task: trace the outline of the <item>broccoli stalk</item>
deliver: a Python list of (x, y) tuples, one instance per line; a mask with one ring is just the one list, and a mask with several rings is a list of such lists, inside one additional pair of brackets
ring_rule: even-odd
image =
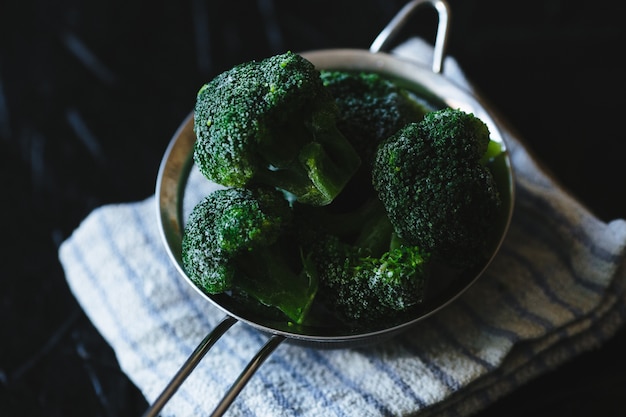
[(244, 279), (238, 280), (236, 284), (239, 290), (252, 297), (265, 306), (276, 307), (297, 324), (301, 324), (305, 319), (317, 292), (317, 274), (315, 265), (311, 262), (310, 257), (298, 256), (300, 272), (298, 273), (285, 257), (285, 249), (278, 247), (281, 245), (273, 245), (269, 247), (259, 248), (253, 252), (245, 254), (238, 259), (240, 270)]
[(329, 204), (341, 191), (360, 166), (360, 157), (336, 126), (338, 108), (332, 96), (322, 83), (319, 73), (309, 61), (294, 53), (288, 52), (261, 60), (240, 64), (220, 74), (199, 89), (194, 110), (194, 129), (197, 139), (194, 150), (194, 159), (200, 170), (208, 179), (225, 186), (242, 187), (254, 184), (262, 184), (277, 187), (290, 193), (300, 202), (315, 205)]
[(222, 189), (213, 192), (194, 207), (184, 230), (182, 246), (183, 267), (191, 280), (208, 294), (228, 292), (247, 295), (264, 305), (277, 308), (294, 322), (301, 323), (305, 318), (317, 291), (317, 278), (314, 266), (299, 250), (300, 245), (291, 235), (290, 230), (292, 217), (290, 208), (282, 193), (275, 189), (262, 187), (253, 189), (243, 188)]

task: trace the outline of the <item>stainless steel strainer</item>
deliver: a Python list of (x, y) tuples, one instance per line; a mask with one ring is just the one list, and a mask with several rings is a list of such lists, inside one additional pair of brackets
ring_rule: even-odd
[[(496, 254), (507, 232), (513, 209), (514, 189), (513, 174), (506, 144), (493, 117), (481, 100), (442, 75), (450, 9), (444, 0), (414, 0), (406, 5), (389, 23), (373, 42), (369, 50), (353, 49), (331, 49), (306, 52), (301, 54), (320, 69), (360, 70), (380, 73), (393, 79), (410, 89), (436, 107), (459, 108), (478, 117), (488, 125), (492, 140), (500, 143), (505, 151), (495, 167), (500, 192), (504, 201), (500, 227), (492, 243), (492, 257), (476, 269), (442, 282), (428, 294), (423, 304), (409, 316), (383, 327), (366, 327), (356, 328), (334, 323), (328, 326), (294, 325), (286, 320), (282, 321), (272, 317), (264, 317), (246, 310), (226, 296), (209, 296), (194, 285), (182, 268), (181, 245), (184, 225), (183, 204), (190, 172), (193, 166), (193, 145), (195, 141), (192, 114), (183, 122), (173, 137), (164, 155), (158, 175), (156, 191), (158, 219), (166, 249), (181, 276), (207, 300), (225, 313), (223, 321), (207, 335), (143, 416), (154, 416), (158, 413), (217, 340), (238, 320), (268, 335), (268, 341), (251, 360), (215, 408), (212, 415), (222, 415), (268, 356), (284, 341), (322, 348), (342, 348), (385, 340), (407, 329), (438, 311), (454, 300), (478, 279)], [(413, 12), (424, 4), (432, 5), (437, 11), (439, 19), (432, 64), (430, 68), (385, 52), (402, 27), (406, 25)]]

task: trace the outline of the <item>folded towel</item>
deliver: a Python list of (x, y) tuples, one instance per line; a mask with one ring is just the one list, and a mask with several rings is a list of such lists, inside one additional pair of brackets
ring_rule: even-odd
[[(543, 171), (512, 132), (504, 128), (516, 175), (516, 205), (510, 230), (500, 251), (484, 275), (462, 297), (438, 313), (391, 340), (364, 348), (322, 350), (283, 343), (256, 373), (227, 412), (234, 416), (377, 416), (384, 415), (465, 416), (479, 410), (528, 381), (584, 351), (599, 346), (617, 331), (626, 319), (625, 263), (626, 221), (618, 219), (607, 224), (597, 219)], [(154, 196), (142, 201), (96, 208), (60, 247), (60, 257), (70, 288), (90, 319), (114, 350), (123, 370), (151, 403), (206, 334), (223, 318), (223, 313), (202, 298), (178, 274), (165, 252), (158, 230)], [(216, 344), (162, 411), (163, 416), (197, 416), (209, 413), (249, 359), (266, 340), (266, 336), (239, 322)], [(411, 40), (394, 51), (409, 58), (429, 62), (431, 50), (423, 41)], [(455, 60), (447, 57), (443, 74), (470, 89)]]

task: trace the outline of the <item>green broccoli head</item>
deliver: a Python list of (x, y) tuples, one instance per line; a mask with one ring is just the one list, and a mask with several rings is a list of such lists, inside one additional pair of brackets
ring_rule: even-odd
[(196, 285), (208, 294), (217, 294), (225, 292), (241, 293), (265, 305), (277, 308), (294, 321), (299, 323), (304, 319), (317, 289), (316, 273), (313, 267), (300, 252), (298, 242), (294, 242), (290, 230), (292, 219), (291, 208), (281, 191), (268, 187), (222, 189), (214, 191), (194, 207), (185, 227), (182, 244), (182, 259), (185, 272)]
[(379, 143), (396, 132), (407, 123), (421, 120), (428, 109), (422, 104), (407, 90), (379, 74), (370, 72), (353, 72), (334, 70), (321, 70), (321, 77), (324, 84), (332, 93), (339, 108), (339, 119), (337, 125), (344, 134), (353, 145), (368, 169)]
[(366, 248), (344, 242), (335, 236), (330, 235), (322, 239), (314, 258), (319, 266), (319, 280), (320, 284), (319, 299), (345, 321), (369, 324), (386, 320), (392, 320), (398, 315), (422, 303), (425, 291), (425, 285), (427, 274), (428, 256), (416, 247), (406, 246), (394, 247), (379, 255), (372, 256)]
[(386, 209), (390, 220), (399, 236), (410, 245), (415, 245), (439, 260), (456, 267), (469, 267), (483, 261), (487, 254), (489, 236), (495, 224), (501, 201), (494, 177), (484, 163), (483, 157), (489, 146), (489, 131), (485, 124), (471, 114), (452, 109), (445, 109), (427, 114), (421, 122), (409, 124), (381, 144), (377, 152), (372, 174), (374, 187)]
[(320, 288), (317, 299), (345, 322), (373, 325), (386, 318), (392, 320), (423, 301), (429, 256), (418, 248), (405, 245), (397, 236), (383, 206), (376, 196), (372, 195), (370, 199), (348, 211), (334, 212), (333, 205), (322, 207), (295, 205), (294, 220), (300, 233), (309, 233), (304, 240), (311, 245), (312, 260), (316, 263)]
[(270, 306), (296, 323), (304, 323), (314, 300), (330, 308), (338, 317), (356, 326), (368, 326), (405, 318), (423, 300), (432, 265), (465, 269), (482, 263), (488, 255), (491, 232), (498, 223), (501, 202), (496, 184), (487, 162), (500, 153), (502, 148), (490, 140), (488, 126), (471, 114), (452, 109), (436, 110), (426, 108), (410, 93), (379, 74), (323, 70), (320, 74), (309, 61), (291, 52), (261, 60), (240, 64), (214, 78), (199, 90), (194, 111), (195, 146), (193, 159), (205, 177), (228, 188), (213, 192), (195, 207), (185, 227), (182, 245), (183, 268), (192, 280), (208, 294), (227, 293), (257, 312), (257, 305)]
[(215, 294), (223, 292), (232, 288), (235, 268), (233, 263), (238, 255), (252, 251), (253, 249), (274, 244), (291, 220), (291, 211), (287, 202), (279, 193), (272, 189), (259, 188), (255, 189), (239, 188), (237, 189), (222, 189), (212, 192), (194, 207), (186, 224), (183, 236), (183, 264), (190, 277), (208, 293)]
[(296, 54), (289, 52), (257, 61), (242, 63), (218, 75), (198, 91), (194, 113), (194, 129), (197, 139), (194, 150), (194, 159), (200, 170), (208, 179), (226, 186), (240, 187), (256, 183), (277, 187), (292, 193), (300, 202), (316, 205), (328, 204), (338, 195), (360, 165), (360, 159), (353, 148), (336, 126), (338, 108), (328, 90), (323, 86), (320, 75), (311, 62)]

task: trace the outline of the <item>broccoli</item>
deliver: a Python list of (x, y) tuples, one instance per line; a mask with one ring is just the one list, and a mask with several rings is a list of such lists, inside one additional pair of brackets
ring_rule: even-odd
[(390, 220), (399, 236), (408, 244), (417, 246), (439, 261), (455, 267), (466, 268), (478, 264), (487, 256), (489, 237), (501, 204), (501, 200), (494, 178), (485, 163), (490, 141), (488, 127), (475, 116), (456, 109), (444, 109), (427, 113), (421, 122), (409, 124), (379, 145), (372, 171), (373, 185), (386, 209)]
[(360, 165), (358, 154), (337, 127), (338, 108), (329, 90), (324, 87), (319, 73), (309, 61), (295, 53), (288, 52), (258, 61), (242, 63), (220, 74), (199, 89), (194, 110), (194, 131), (197, 138), (194, 149), (194, 159), (201, 172), (209, 179), (224, 186), (243, 187), (253, 184), (270, 185), (286, 191), (299, 201), (314, 205), (327, 205), (340, 193)]
[(230, 292), (250, 297), (267, 306), (276, 307), (297, 324), (304, 320), (314, 298), (317, 288), (315, 267), (300, 250), (300, 246), (291, 233), (292, 210), (282, 192), (270, 187), (219, 189), (206, 196), (191, 212), (183, 233), (182, 250), (183, 267), (191, 280), (208, 294)]
[(490, 140), (489, 128), (474, 115), (453, 109), (436, 110), (407, 90), (378, 74), (316, 69), (303, 57), (289, 52), (262, 60), (240, 64), (214, 78), (199, 90), (194, 111), (194, 160), (205, 177), (226, 187), (210, 194), (192, 210), (183, 234), (182, 255), (184, 269), (194, 283), (209, 294), (227, 293), (239, 300), (272, 307), (298, 325), (324, 322), (326, 309), (350, 326), (373, 326), (404, 317), (425, 301), (428, 284), (443, 271), (455, 275), (481, 264), (489, 254), (491, 236), (500, 214), (501, 198), (488, 164), (502, 150)]
[(345, 322), (369, 325), (384, 319), (391, 319), (422, 302), (428, 273), (429, 256), (417, 247), (404, 244), (397, 236), (383, 206), (374, 194), (369, 200), (349, 212), (332, 212), (333, 207), (294, 207), (300, 233), (310, 233), (303, 241), (314, 243), (310, 251), (317, 270), (319, 282), (318, 301)]
[(367, 72), (352, 72), (336, 70), (321, 70), (322, 81), (334, 97), (339, 109), (339, 118), (337, 125), (342, 132), (352, 144), (364, 163), (364, 169), (371, 170), (370, 163), (373, 159), (378, 144), (409, 123), (421, 120), (424, 114), (430, 110), (411, 93), (394, 82), (377, 73)]
[(348, 322), (368, 325), (383, 320), (393, 320), (395, 316), (419, 304), (423, 301), (427, 276), (428, 255), (423, 253), (418, 247), (401, 245), (375, 256), (367, 255), (368, 251), (363, 247), (356, 244), (345, 243), (335, 236), (329, 235), (326, 239), (320, 240), (323, 244), (315, 254), (319, 270), (320, 289), (319, 294), (320, 301), (324, 303), (341, 319)]

